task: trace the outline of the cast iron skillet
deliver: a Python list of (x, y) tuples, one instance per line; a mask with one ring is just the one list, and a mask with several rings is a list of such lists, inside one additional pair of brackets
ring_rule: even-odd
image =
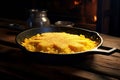
[[(109, 50), (103, 50), (99, 49), (100, 45), (101, 47), (103, 43), (103, 38), (99, 35), (100, 34), (94, 31), (89, 30), (81, 28), (65, 27), (59, 27), (51, 26), (49, 27), (45, 27), (33, 28), (25, 30), (19, 33), (16, 37), (16, 42), (22, 50), (23, 50), (26, 55), (29, 55), (33, 57), (34, 56), (36, 58), (41, 59), (39, 60), (44, 61), (49, 62), (47, 61), (54, 62), (62, 62), (62, 63), (66, 61), (67, 61), (67, 62), (71, 60), (72, 62), (75, 59), (80, 58), (80, 56), (83, 56), (94, 53), (110, 55), (109, 54), (116, 50), (116, 48), (113, 48)], [(23, 47), (21, 46), (21, 42), (26, 38), (28, 38), (32, 36), (37, 34), (38, 33), (42, 33), (44, 32), (65, 32), (79, 35), (82, 34), (86, 36), (86, 37), (91, 39), (97, 41), (98, 44), (97, 47), (96, 47), (92, 50), (81, 52), (77, 52), (73, 54), (52, 54), (40, 52), (31, 52), (27, 50)]]

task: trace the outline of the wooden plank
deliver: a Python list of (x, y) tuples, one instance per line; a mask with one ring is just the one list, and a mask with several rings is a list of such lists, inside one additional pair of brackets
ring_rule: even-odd
[[(118, 80), (116, 79), (120, 78), (120, 53), (118, 52), (114, 52), (114, 53), (110, 55), (92, 54), (85, 56), (85, 60), (80, 61), (78, 64), (74, 65), (57, 66), (51, 65), (44, 65), (34, 61), (30, 61), (30, 59), (27, 60), (23, 53), (22, 53), (20, 49), (16, 48), (9, 47), (4, 45), (0, 45), (0, 48), (3, 50), (0, 50), (0, 70), (4, 70), (8, 69), (8, 71), (12, 71), (12, 72), (23, 76), (25, 76), (21, 74), (24, 73), (26, 74), (31, 73), (28, 75), (34, 75), (34, 77), (40, 76), (46, 77), (52, 79), (70, 79), (72, 78), (77, 80), (82, 79), (84, 80), (89, 79), (106, 80), (104, 79), (113, 80)], [(115, 47), (119, 49), (120, 49), (120, 38), (112, 36), (101, 34), (101, 35), (103, 38), (104, 39), (103, 46), (111, 47)], [(1, 40), (4, 40), (13, 43), (15, 43), (15, 35), (6, 35), (4, 30), (1, 30), (4, 32), (0, 32)], [(73, 77), (70, 77), (71, 76)]]

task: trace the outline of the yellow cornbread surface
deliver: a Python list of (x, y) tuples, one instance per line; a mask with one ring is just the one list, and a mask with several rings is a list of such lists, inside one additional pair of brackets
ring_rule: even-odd
[(23, 42), (20, 44), (28, 50), (32, 52), (43, 52), (53, 54), (72, 54), (76, 52), (80, 52), (90, 50), (96, 47), (97, 45), (97, 43), (96, 42), (91, 40), (88, 38), (87, 38), (83, 35), (82, 34), (78, 35), (68, 33), (64, 32), (47, 32), (45, 33), (37, 34), (29, 38), (25, 38)]

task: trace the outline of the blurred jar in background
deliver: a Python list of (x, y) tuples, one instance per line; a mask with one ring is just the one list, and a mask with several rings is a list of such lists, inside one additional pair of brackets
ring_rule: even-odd
[(31, 9), (30, 11), (30, 15), (27, 21), (28, 25), (30, 28), (35, 27), (49, 27), (50, 25), (50, 21), (48, 17), (47, 16), (47, 11), (45, 10), (40, 11), (36, 9)]

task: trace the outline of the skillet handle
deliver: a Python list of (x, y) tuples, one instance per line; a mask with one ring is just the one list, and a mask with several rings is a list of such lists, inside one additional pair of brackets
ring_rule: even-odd
[(116, 48), (109, 48), (109, 49), (108, 51), (108, 47), (103, 47), (99, 48), (93, 51), (98, 52), (100, 52), (100, 54), (110, 55), (111, 54), (117, 50)]

